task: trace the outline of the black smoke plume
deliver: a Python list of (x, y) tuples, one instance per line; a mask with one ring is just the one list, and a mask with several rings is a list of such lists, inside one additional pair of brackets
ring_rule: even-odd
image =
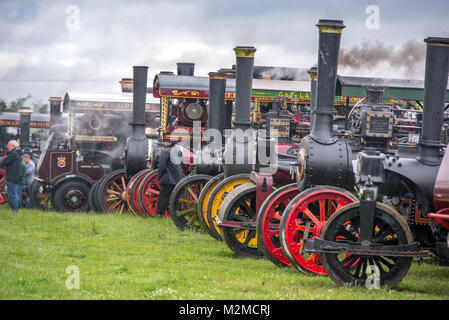
[(350, 48), (342, 48), (340, 52), (339, 65), (343, 67), (348, 67), (354, 70), (358, 70), (365, 69), (370, 70), (375, 68), (380, 64), (387, 63), (394, 68), (404, 68), (407, 75), (415, 74), (419, 65), (423, 64), (425, 57), (425, 46), (424, 42), (419, 42), (415, 40), (409, 40), (396, 50), (393, 45), (387, 45), (379, 40), (371, 41), (365, 40), (359, 45), (355, 45)]

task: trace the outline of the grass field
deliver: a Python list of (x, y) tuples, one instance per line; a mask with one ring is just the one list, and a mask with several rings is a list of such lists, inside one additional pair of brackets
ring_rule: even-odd
[[(0, 210), (0, 299), (205, 299), (232, 299), (344, 299), (381, 300), (402, 299), (406, 300), (421, 299), (449, 299), (449, 269), (430, 263), (414, 263), (408, 274), (394, 290), (339, 289), (329, 278), (305, 276), (292, 268), (278, 268), (267, 260), (241, 259), (235, 257), (225, 243), (217, 242), (205, 233), (189, 232), (180, 232), (170, 220), (134, 217), (129, 215), (64, 214), (31, 210), (22, 210), (14, 214), (4, 205)], [(79, 272), (79, 288), (67, 289), (66, 282), (73, 284), (73, 270), (71, 266), (75, 266)]]

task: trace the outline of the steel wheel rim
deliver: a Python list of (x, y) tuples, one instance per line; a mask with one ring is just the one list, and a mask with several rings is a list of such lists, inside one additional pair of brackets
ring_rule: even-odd
[(170, 212), (172, 219), (178, 228), (182, 230), (189, 229), (199, 231), (202, 227), (198, 218), (198, 202), (201, 191), (204, 186), (211, 177), (197, 176), (187, 176), (185, 180), (181, 180), (178, 185), (182, 186), (180, 190), (175, 186), (175, 190), (171, 195), (175, 197), (169, 201), (171, 205)]
[(221, 174), (214, 177), (209, 181), (205, 185), (202, 190), (200, 194), (198, 205), (199, 206), (198, 211), (198, 215), (199, 221), (206, 232), (210, 235), (215, 238), (215, 236), (211, 229), (211, 227), (207, 218), (207, 207), (210, 196), (212, 193), (214, 188), (223, 180), (224, 174)]
[[(372, 266), (376, 266), (380, 272), (379, 279), (379, 287), (390, 289), (396, 285), (405, 275), (410, 267), (413, 258), (409, 257), (375, 256), (363, 256), (352, 254), (332, 254), (328, 253), (322, 255), (323, 259), (323, 263), (329, 275), (333, 281), (339, 285), (358, 286), (366, 286), (368, 276), (366, 272), (367, 267)], [(374, 223), (373, 237), (372, 242), (376, 243), (392, 245), (399, 244), (408, 244), (412, 243), (412, 234), (407, 224), (397, 212), (392, 208), (377, 202)], [(322, 236), (323, 240), (338, 241), (358, 241), (358, 226), (360, 222), (360, 214), (358, 210), (360, 203), (358, 202), (349, 205), (341, 209), (329, 222), (323, 229)], [(346, 232), (342, 229), (343, 225)]]
[(143, 170), (138, 173), (129, 181), (126, 193), (126, 201), (128, 205), (129, 210), (136, 216), (146, 216), (145, 212), (142, 209), (139, 204), (138, 199), (138, 189), (141, 183), (145, 177), (147, 173), (151, 172), (150, 168), (145, 170)]
[(121, 170), (120, 172), (113, 174), (104, 181), (104, 186), (102, 191), (103, 197), (102, 203), (104, 208), (106, 212), (124, 214), (127, 210), (126, 196), (127, 184), (129, 179), (125, 177), (124, 172)]
[[(158, 196), (160, 192), (160, 186), (158, 182), (157, 175), (157, 169), (152, 171), (144, 177), (144, 179), (141, 183), (138, 189), (138, 200), (143, 210), (147, 216), (156, 217), (157, 203)], [(169, 216), (168, 208), (165, 212), (165, 217)]]
[[(209, 199), (207, 207), (207, 217), (211, 230), (214, 234), (216, 239), (222, 241), (222, 236), (220, 228), (219, 228), (215, 219), (218, 215), (221, 204), (226, 195), (236, 187), (242, 184), (250, 182), (249, 174), (247, 178), (239, 178), (227, 180), (226, 179), (221, 182), (214, 188), (212, 193)], [(234, 177), (232, 176), (227, 179)]]
[(259, 245), (262, 250), (271, 261), (280, 266), (290, 266), (291, 264), (287, 257), (284, 255), (280, 238), (280, 225), (283, 212), (293, 197), (297, 195), (299, 191), (296, 184), (291, 184), (274, 191), (266, 200), (263, 204), (258, 215), (257, 231), (259, 238)]

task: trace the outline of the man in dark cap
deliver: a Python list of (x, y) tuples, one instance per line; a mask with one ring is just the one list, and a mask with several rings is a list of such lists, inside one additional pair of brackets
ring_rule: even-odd
[(8, 201), (9, 201), (11, 210), (16, 211), (21, 207), (22, 195), (22, 186), (20, 183), (21, 177), (22, 159), (20, 153), (19, 143), (15, 140), (10, 140), (7, 145), (7, 156), (1, 159), (1, 164), (6, 166), (6, 184), (8, 196)]
[(174, 143), (170, 142), (164, 142), (164, 146), (161, 148), (158, 167), (158, 182), (161, 187), (157, 203), (157, 208), (156, 215), (162, 217), (164, 216), (165, 211), (168, 207), (171, 193), (178, 182), (182, 179), (184, 175), (182, 171), (182, 165), (172, 158), (173, 155), (179, 157), (178, 153), (177, 155), (173, 154), (172, 152), (177, 153), (181, 152)]

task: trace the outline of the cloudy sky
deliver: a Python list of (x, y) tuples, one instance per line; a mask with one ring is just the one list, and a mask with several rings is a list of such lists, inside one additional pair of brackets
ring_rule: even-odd
[(43, 101), (52, 96), (63, 96), (66, 91), (100, 92), (120, 91), (118, 81), (123, 77), (132, 77), (132, 65), (149, 65), (149, 82), (157, 72), (164, 70), (176, 71), (176, 62), (192, 62), (196, 64), (195, 74), (200, 76), (235, 63), (233, 48), (237, 45), (251, 45), (257, 48), (255, 64), (307, 68), (316, 63), (318, 35), (315, 25), (319, 19), (341, 19), (347, 27), (343, 30), (339, 74), (350, 75), (423, 79), (425, 48), (423, 39), (428, 36), (449, 36), (449, 0), (317, 0), (311, 1), (289, 0), (136, 0), (0, 0), (0, 98), (9, 99), (30, 95)]

